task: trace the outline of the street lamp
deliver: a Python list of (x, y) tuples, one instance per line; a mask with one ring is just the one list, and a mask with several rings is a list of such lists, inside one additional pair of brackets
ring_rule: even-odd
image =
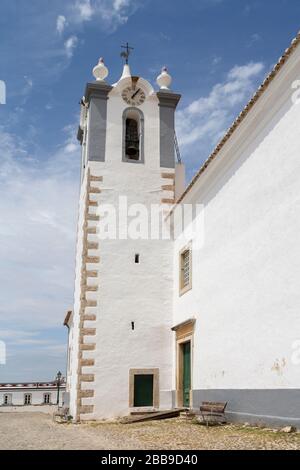
[(59, 371), (57, 374), (56, 378), (57, 388), (57, 404), (59, 407), (59, 399), (60, 387), (61, 383), (62, 373)]

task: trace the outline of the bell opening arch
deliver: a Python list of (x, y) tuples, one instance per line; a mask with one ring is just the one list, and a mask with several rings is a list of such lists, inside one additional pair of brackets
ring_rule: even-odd
[(134, 107), (131, 107), (124, 110), (122, 119), (123, 123), (122, 159), (124, 162), (137, 163), (144, 163), (144, 115), (142, 111)]

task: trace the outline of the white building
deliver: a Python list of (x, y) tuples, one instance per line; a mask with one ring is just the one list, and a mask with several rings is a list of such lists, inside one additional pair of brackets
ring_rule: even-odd
[(62, 381), (58, 390), (57, 382), (11, 383), (4, 383), (0, 384), (0, 412), (9, 411), (49, 411), (50, 407), (57, 406), (57, 402), (59, 399), (59, 406), (62, 406), (66, 387), (65, 381)]
[[(147, 80), (132, 75), (127, 64), (119, 81), (111, 87), (105, 82), (107, 70), (102, 61), (93, 71), (97, 81), (87, 84), (78, 135), (82, 145), (82, 177), (79, 215), (74, 312), (65, 320), (70, 330), (67, 391), (70, 395), (70, 414), (79, 421), (123, 416), (134, 410), (159, 410), (184, 407), (198, 409), (202, 401), (228, 401), (228, 418), (243, 421), (300, 424), (299, 352), (300, 318), (300, 249), (299, 245), (300, 213), (300, 108), (298, 101), (300, 81), (300, 34), (298, 36), (186, 189), (183, 185), (183, 165), (175, 165), (174, 146), (174, 115), (180, 96), (169, 90), (170, 78), (165, 70), (157, 81), (161, 89), (156, 93)], [(124, 201), (118, 197), (126, 195), (128, 205), (139, 203), (128, 216), (134, 216), (158, 203), (167, 211), (176, 198), (178, 204), (201, 204), (204, 208), (204, 243), (201, 243), (202, 231), (193, 233), (189, 239), (136, 239), (125, 237)], [(109, 203), (120, 211), (121, 236), (100, 237), (103, 217), (100, 212)], [(177, 218), (170, 215), (176, 230)]]

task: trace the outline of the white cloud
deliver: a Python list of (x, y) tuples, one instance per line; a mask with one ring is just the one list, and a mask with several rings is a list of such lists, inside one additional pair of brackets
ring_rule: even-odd
[[(129, 18), (136, 10), (139, 0), (122, 1), (115, 4), (115, 0), (52, 0), (49, 4), (49, 8), (45, 11), (44, 2), (36, 1), (30, 2), (21, 2), (18, 14), (14, 15), (11, 8), (8, 21), (17, 21), (16, 30), (5, 43), (0, 41), (0, 49), (1, 65), (3, 69), (7, 70), (10, 78), (10, 100), (22, 90), (22, 76), (15, 70), (16, 64), (25, 59), (27, 68), (34, 79), (35, 84), (41, 82), (45, 88), (59, 78), (70, 64), (70, 60), (75, 48), (84, 39), (85, 25), (90, 26), (90, 21), (94, 22), (100, 32), (108, 35), (113, 32)], [(22, 44), (22, 50), (26, 57), (16, 58), (15, 43)], [(5, 84), (0, 81), (0, 91), (5, 88)], [(25, 14), (27, 21), (20, 21)], [(73, 38), (78, 37), (78, 42)]]
[(61, 35), (64, 31), (66, 26), (67, 26), (67, 21), (65, 16), (64, 15), (60, 15), (57, 17), (56, 28), (57, 32)]
[(42, 328), (60, 326), (66, 309), (72, 305), (73, 290), (74, 250), (76, 231), (76, 212), (78, 197), (79, 147), (69, 133), (64, 144), (52, 156), (39, 161), (29, 154), (23, 142), (0, 128), (0, 253), (1, 265), (0, 280), (2, 287), (0, 314), (1, 326), (8, 322), (22, 328)]
[(241, 87), (242, 88), (247, 88), (248, 82), (249, 80), (258, 75), (263, 71), (264, 67), (265, 66), (261, 63), (256, 63), (250, 62), (249, 64), (242, 66), (236, 66), (232, 68), (228, 75), (229, 81), (237, 79), (239, 81), (238, 83)]
[(24, 76), (24, 79), (26, 83), (26, 89), (27, 87), (26, 93), (27, 91), (27, 90), (31, 90), (33, 86), (33, 81), (30, 77)]
[(74, 9), (77, 15), (77, 20), (80, 21), (90, 21), (93, 16), (95, 12), (95, 11), (91, 4), (90, 0), (77, 0), (74, 6)]
[(137, 7), (137, 0), (76, 0), (71, 9), (70, 18), (70, 22), (77, 23), (83, 23), (94, 19), (98, 21), (102, 28), (106, 29), (108, 28), (113, 31), (120, 25), (126, 23), (130, 15), (134, 12)]
[(58, 369), (65, 369), (66, 333), (62, 324), (66, 312), (73, 303), (75, 245), (79, 183), (80, 146), (76, 142), (75, 126), (69, 126), (64, 129), (64, 141), (52, 155), (31, 155), (25, 142), (0, 126), (0, 257), (1, 269), (0, 273), (1, 293), (0, 318), (0, 340), (5, 341), (7, 348), (7, 366), (0, 366), (2, 380), (49, 380)]
[(71, 58), (73, 55), (76, 48), (78, 44), (78, 37), (74, 35), (72, 36), (71, 36), (65, 41), (64, 45), (64, 49), (66, 54), (68, 58)]
[(19, 87), (15, 87), (15, 89), (11, 91), (10, 96), (10, 98), (18, 98), (18, 103), (19, 107), (18, 112), (21, 111), (22, 113), (22, 108), (19, 106), (22, 105), (22, 106), (26, 103), (33, 88), (34, 83), (32, 78), (27, 76), (22, 76), (24, 77), (20, 77), (20, 83)]
[(222, 57), (218, 56), (215, 55), (212, 60), (212, 65), (217, 65), (222, 61)]
[(249, 41), (247, 45), (247, 47), (251, 47), (252, 46), (258, 42), (261, 41), (262, 37), (257, 33), (253, 33), (255, 34), (252, 34)]
[[(101, 29), (113, 31), (120, 25), (126, 23), (130, 14), (134, 13), (136, 6), (136, 0), (77, 0), (68, 4), (66, 16), (60, 14), (57, 19), (56, 29), (61, 35), (67, 24), (76, 31), (76, 27), (85, 23), (93, 20), (97, 21)], [(64, 52), (69, 59), (71, 59), (79, 42), (78, 36), (74, 34), (64, 42)]]
[(130, 4), (130, 0), (114, 0), (113, 5), (114, 10), (119, 11), (123, 8), (128, 6)]
[(197, 99), (177, 113), (177, 130), (180, 144), (182, 148), (182, 152), (188, 159), (194, 173), (200, 165), (208, 156), (213, 147), (222, 136), (233, 120), (254, 91), (264, 71), (264, 64), (251, 62), (245, 65), (233, 67), (227, 75), (226, 79), (222, 82), (215, 85), (212, 89), (208, 96)]

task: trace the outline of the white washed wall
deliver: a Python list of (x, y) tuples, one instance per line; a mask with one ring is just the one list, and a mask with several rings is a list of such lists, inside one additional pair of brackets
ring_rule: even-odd
[[(94, 405), (94, 415), (85, 415), (84, 419), (106, 418), (127, 415), (129, 411), (129, 368), (160, 368), (160, 407), (170, 409), (172, 401), (172, 337), (170, 331), (172, 324), (172, 291), (173, 287), (172, 274), (173, 255), (171, 242), (132, 240), (100, 240), (99, 252), (88, 251), (90, 255), (100, 255), (99, 279), (89, 279), (89, 284), (99, 282), (99, 292), (89, 294), (89, 299), (98, 301), (98, 308), (88, 308), (88, 313), (97, 313), (97, 322), (85, 322), (85, 327), (96, 327), (97, 331), (96, 339), (97, 347), (96, 351), (84, 352), (84, 358), (96, 358), (95, 367), (82, 367), (82, 374), (95, 374), (95, 383), (82, 384), (82, 388), (95, 389), (95, 397), (82, 399), (82, 405)], [(160, 177), (164, 169), (160, 168), (159, 143), (159, 107), (155, 96), (141, 106), (145, 120), (144, 164), (122, 162), (122, 112), (127, 106), (121, 101), (119, 95), (112, 93), (108, 102), (108, 121), (105, 163), (89, 162), (90, 174), (102, 176), (100, 204), (112, 204), (117, 208), (119, 195), (128, 196), (128, 204), (141, 203), (149, 207), (151, 203), (160, 204), (162, 196), (161, 186), (167, 182)], [(140, 264), (134, 264), (135, 253), (140, 255)], [(89, 236), (89, 241), (97, 241), (96, 236)], [(135, 322), (135, 330), (132, 332), (131, 322)], [(94, 342), (96, 337), (91, 337), (90, 341)]]
[(179, 323), (191, 317), (197, 317), (193, 356), (193, 389), (238, 389), (299, 388), (299, 365), (292, 364), (293, 342), (300, 339), (300, 247), (299, 243), (300, 219), (300, 105), (293, 105), (291, 85), (294, 80), (300, 78), (300, 54), (298, 49), (214, 161), (186, 197), (184, 202), (205, 203), (205, 243), (202, 249), (193, 251), (193, 290), (182, 297), (178, 297), (178, 253), (181, 247), (180, 243), (175, 243), (174, 264), (174, 324)]
[(77, 375), (78, 367), (79, 343), (79, 326), (81, 279), (82, 258), (83, 240), (83, 230), (85, 203), (88, 170), (86, 169), (83, 179), (80, 193), (78, 223), (77, 241), (76, 250), (76, 267), (75, 280), (74, 303), (74, 308), (69, 333), (69, 337), (68, 342), (69, 352), (67, 376), (67, 392), (70, 393), (70, 402), (69, 406), (70, 410), (70, 415), (76, 417), (77, 386), (78, 374)]
[[(32, 405), (35, 406), (42, 405), (48, 407), (47, 405), (44, 405), (44, 394), (51, 394), (51, 404), (56, 406), (57, 400), (57, 390), (42, 390), (30, 389), (26, 390), (22, 389), (23, 390), (14, 390), (0, 391), (0, 411), (4, 411), (12, 408), (9, 406), (4, 406), (4, 395), (12, 395), (12, 406), (15, 406), (19, 407), (24, 405), (24, 394), (32, 394)], [(65, 390), (61, 388), (60, 393), (60, 406), (62, 403)], [(30, 406), (24, 406), (24, 408), (30, 408)]]

